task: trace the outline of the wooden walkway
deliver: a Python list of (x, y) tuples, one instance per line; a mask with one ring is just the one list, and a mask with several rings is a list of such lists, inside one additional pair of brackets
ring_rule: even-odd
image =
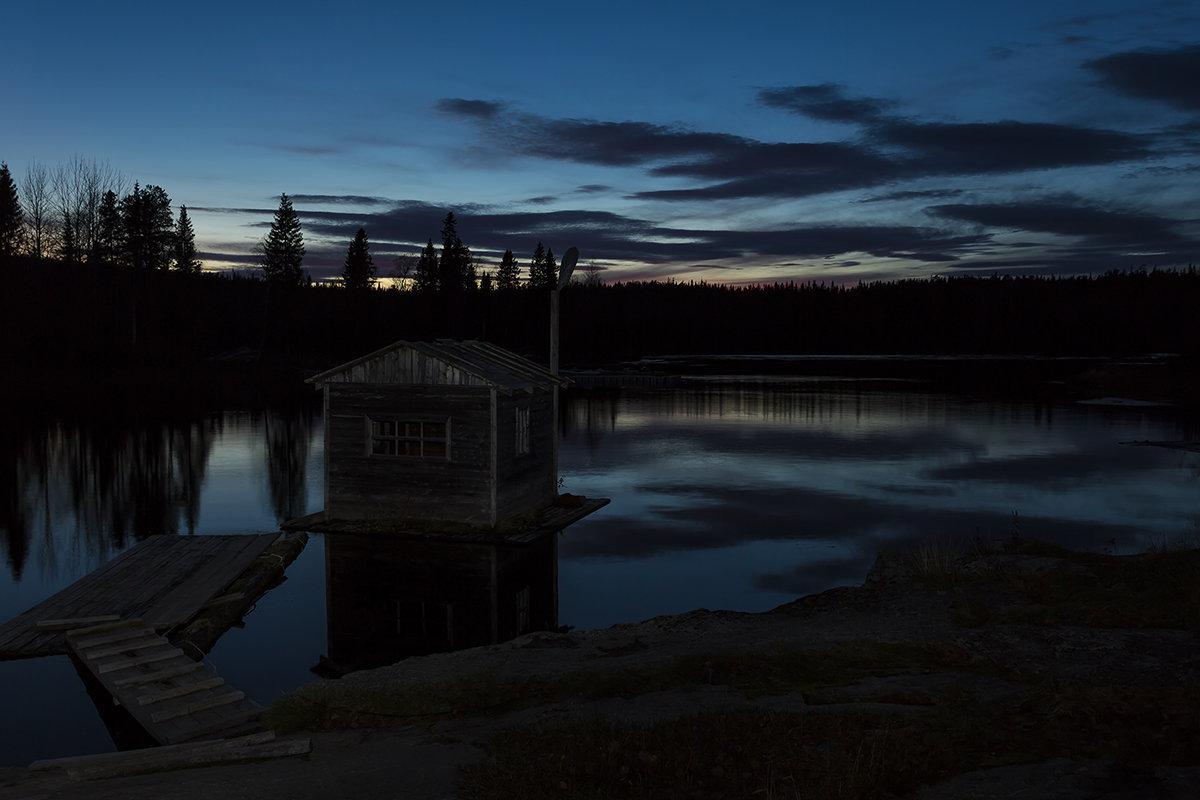
[(159, 632), (186, 622), (207, 605), (222, 598), (216, 597), (280, 536), (276, 533), (256, 535), (198, 536), (163, 535), (150, 537), (38, 605), (0, 626), (0, 660), (67, 653), (65, 634), (68, 630), (102, 622), (137, 619)]
[(261, 731), (259, 720), (264, 709), (240, 691), (232, 689), (221, 678), (158, 635), (152, 626), (139, 620), (124, 620), (73, 630), (66, 634), (67, 646), (76, 657), (159, 744), (175, 744), (203, 739), (226, 738)]

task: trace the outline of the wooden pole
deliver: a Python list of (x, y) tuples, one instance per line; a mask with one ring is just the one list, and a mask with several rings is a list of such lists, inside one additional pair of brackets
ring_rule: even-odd
[[(551, 289), (550, 310), (550, 370), (553, 376), (559, 376), (559, 291), (567, 285), (578, 260), (579, 252), (576, 247), (570, 247), (563, 256), (556, 285)], [(558, 415), (559, 407), (557, 382), (553, 387), (553, 422), (554, 428), (552, 437), (553, 445), (553, 473), (556, 483), (555, 491), (557, 494), (559, 438)]]

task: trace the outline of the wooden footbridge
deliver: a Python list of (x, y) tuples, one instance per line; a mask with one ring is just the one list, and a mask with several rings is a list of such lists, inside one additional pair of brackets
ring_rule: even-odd
[(156, 633), (153, 627), (139, 620), (128, 620), (101, 624), (68, 632), (66, 636), (68, 647), (78, 660), (155, 740), (162, 744), (176, 744), (201, 739), (231, 737), (259, 731), (263, 708), (240, 691), (233, 689), (201, 662), (197, 662)]
[[(0, 660), (69, 653), (162, 745), (239, 735), (258, 730), (263, 709), (199, 662), (205, 652), (187, 640), (188, 653), (172, 644), (163, 634), (179, 631), (198, 615), (213, 614), (232, 606), (243, 612), (263, 590), (260, 583), (240, 580), (257, 561), (277, 559), (281, 570), (285, 559), (267, 549), (282, 537), (280, 533), (258, 535), (192, 536), (161, 535), (148, 538), (45, 601), (0, 626)], [(231, 588), (255, 585), (257, 591), (235, 591)], [(291, 542), (293, 559), (302, 542)]]

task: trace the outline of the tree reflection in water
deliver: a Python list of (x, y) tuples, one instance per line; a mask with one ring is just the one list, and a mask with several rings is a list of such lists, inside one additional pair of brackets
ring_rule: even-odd
[(48, 572), (56, 570), (56, 529), (68, 529), (71, 541), (60, 544), (103, 556), (154, 534), (194, 532), (199, 516), (199, 499), (212, 446), (220, 426), (220, 417), (194, 419), (150, 420), (121, 420), (104, 424), (82, 421), (31, 424), (8, 432), (0, 442), (0, 485), (0, 519), (7, 561), (15, 579), (19, 580), (30, 556), (35, 535), (42, 539), (37, 551)]
[[(232, 412), (218, 413), (124, 407), (99, 409), (71, 416), (30, 413), (18, 424), (7, 424), (0, 432), (0, 546), (14, 581), (20, 582), (33, 558), (41, 575), (51, 578), (60, 571), (60, 559), (67, 557), (96, 566), (134, 543), (154, 534), (195, 534), (200, 527), (201, 497), (215, 443), (223, 436)], [(261, 411), (265, 468), (248, 465), (247, 478), (261, 470), (266, 474), (271, 507), (277, 522), (302, 515), (306, 507), (306, 461), (310, 450), (315, 411), (301, 399)]]
[(266, 461), (271, 509), (279, 523), (302, 516), (305, 512), (307, 499), (306, 486), (306, 463), (310, 447), (311, 432), (314, 414), (310, 408), (290, 404), (285, 407), (269, 411), (265, 415)]

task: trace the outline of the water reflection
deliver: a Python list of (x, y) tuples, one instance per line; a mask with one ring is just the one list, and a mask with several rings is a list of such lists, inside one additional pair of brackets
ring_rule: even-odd
[(307, 501), (305, 465), (308, 459), (314, 412), (311, 406), (290, 406), (282, 409), (275, 409), (265, 415), (264, 426), (266, 445), (266, 461), (271, 507), (277, 523), (302, 516), (306, 511)]
[[(15, 580), (20, 580), (36, 542), (42, 569), (54, 572), (60, 546), (84, 550), (101, 559), (146, 536), (163, 533), (194, 532), (199, 516), (201, 488), (205, 482), (208, 459), (220, 427), (220, 418), (181, 421), (134, 422), (124, 425), (97, 425), (85, 423), (54, 423), (43, 427), (29, 425), (8, 430), (0, 445), (4, 472), (0, 474), (0, 527), (4, 532), (6, 559)], [(62, 542), (56, 534), (66, 526), (70, 531), (70, 542)]]
[(328, 654), (319, 667), (321, 674), (336, 675), (350, 670), (390, 664), (407, 657), (502, 642), (526, 632), (557, 628), (557, 539), (553, 534), (527, 545), (501, 545), (415, 540), (376, 536), (327, 535), (325, 541)]
[[(20, 583), (33, 557), (43, 578), (58, 575), (63, 556), (94, 567), (147, 536), (198, 532), (213, 448), (239, 414), (222, 413), (163, 418), (153, 414), (49, 421), (30, 420), (23, 424), (6, 426), (0, 436), (0, 539), (13, 580)], [(265, 475), (276, 522), (303, 514), (307, 501), (307, 462), (310, 456), (314, 416), (311, 406), (298, 403), (261, 413), (263, 466), (246, 471)]]
[[(1008, 536), (1014, 510), (1020, 514), (1022, 534), (1084, 549), (1135, 550), (1157, 540), (1194, 536), (1200, 527), (1195, 471), (1200, 455), (1124, 444), (1131, 440), (1187, 439), (1196, 431), (1168, 409), (1100, 408), (1067, 403), (998, 401), (930, 393), (910, 384), (837, 380), (744, 385), (702, 381), (683, 389), (644, 393), (565, 393), (563, 402), (561, 460), (568, 490), (612, 496), (612, 506), (569, 530), (562, 545), (564, 587), (573, 580), (593, 602), (608, 582), (631, 582), (631, 576), (656, 581), (653, 589), (634, 588), (646, 604), (666, 599), (656, 614), (702, 606), (764, 610), (799, 595), (861, 580), (878, 550), (909, 547), (924, 539), (991, 540)], [(563, 620), (587, 626), (620, 620), (571, 603), (564, 588)]]

